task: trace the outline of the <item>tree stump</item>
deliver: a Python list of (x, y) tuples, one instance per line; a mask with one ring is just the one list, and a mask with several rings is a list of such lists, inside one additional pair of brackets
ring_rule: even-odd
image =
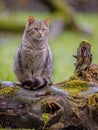
[[(77, 57), (77, 63), (75, 64), (76, 68), (75, 70), (75, 74), (67, 80), (63, 81), (64, 82), (57, 83), (51, 86), (47, 86), (37, 90), (32, 90), (24, 89), (22, 86), (21, 88), (19, 83), (8, 82), (6, 81), (0, 82), (0, 124), (1, 128), (14, 128), (12, 129), (19, 128), (27, 128), (37, 130), (98, 130), (98, 85), (96, 81), (92, 83), (83, 79), (82, 81), (82, 76), (78, 75), (80, 70), (81, 71), (85, 69), (80, 65), (83, 65), (83, 62), (79, 61), (79, 56), (78, 54)], [(84, 42), (83, 40), (81, 44), (78, 50), (79, 54), (84, 56), (84, 60), (86, 58), (85, 54), (87, 55), (88, 59), (83, 61), (87, 61), (86, 68), (87, 70), (88, 66), (91, 66), (91, 55), (89, 45), (91, 45), (87, 43), (86, 48), (88, 53), (82, 54), (87, 51), (82, 51), (82, 49), (79, 49), (80, 48), (82, 48), (82, 43), (84, 47)]]
[(92, 64), (92, 58), (91, 49), (91, 45), (86, 41), (82, 41), (80, 44), (79, 48), (77, 50), (77, 55), (74, 55), (75, 59), (76, 57), (77, 62), (75, 64), (75, 72), (80, 79), (86, 81), (97, 83), (98, 83), (98, 65), (96, 64)]

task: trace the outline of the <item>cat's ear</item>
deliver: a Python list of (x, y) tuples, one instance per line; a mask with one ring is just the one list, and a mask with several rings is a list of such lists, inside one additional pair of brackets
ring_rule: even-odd
[(34, 17), (33, 16), (29, 16), (28, 19), (28, 21), (29, 25), (35, 21)]
[(46, 18), (44, 21), (45, 24), (49, 25), (50, 21), (51, 21), (50, 18)]

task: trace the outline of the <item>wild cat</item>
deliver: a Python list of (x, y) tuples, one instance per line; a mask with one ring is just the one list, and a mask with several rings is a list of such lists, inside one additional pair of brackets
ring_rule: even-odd
[(44, 86), (52, 84), (51, 83), (51, 79), (53, 68), (52, 59), (52, 55), (50, 47), (48, 43), (48, 38), (49, 28), (50, 18), (48, 18), (43, 21), (39, 20), (35, 20), (33, 16), (29, 16), (27, 24), (26, 24), (24, 32), (22, 37), (22, 41), (16, 53), (14, 60), (14, 71), (16, 75), (18, 80), (21, 82), (24, 87), (27, 86), (29, 86), (29, 89), (36, 89)]

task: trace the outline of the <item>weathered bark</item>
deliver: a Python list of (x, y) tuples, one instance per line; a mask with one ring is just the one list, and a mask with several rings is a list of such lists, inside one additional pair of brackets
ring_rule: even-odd
[(34, 128), (37, 130), (42, 129), (57, 130), (61, 129), (62, 130), (69, 130), (72, 128), (78, 130), (97, 130), (98, 128), (98, 85), (94, 84), (91, 84), (87, 82), (76, 80), (71, 80), (60, 83), (59, 83), (54, 86), (51, 86), (43, 88), (38, 90), (32, 91), (24, 89), (20, 87), (14, 83), (8, 82), (1, 82), (0, 91), (0, 123), (1, 127), (20, 128)]
[[(82, 79), (78, 73), (82, 71), (85, 67), (83, 67), (84, 63), (81, 61), (86, 61), (86, 68), (87, 69), (91, 64), (92, 55), (90, 51), (90, 44), (88, 44), (88, 43), (83, 41), (78, 49), (77, 56), (74, 56), (78, 59), (77, 60), (76, 68), (74, 76), (70, 77), (69, 80), (64, 81), (59, 83), (57, 83), (51, 86), (47, 86), (43, 88), (36, 90), (28, 90), (21, 87), (20, 88), (20, 84), (4, 81), (6, 82), (0, 82), (0, 126), (4, 128), (8, 127), (9, 128), (31, 128), (37, 130), (90, 130), (98, 130), (98, 84), (89, 82), (84, 79), (86, 81), (80, 80)], [(85, 60), (80, 60), (82, 58)]]
[(83, 70), (89, 66), (92, 62), (92, 55), (90, 51), (91, 51), (91, 46), (88, 42), (84, 41), (83, 40), (80, 44), (79, 48), (77, 50), (77, 55), (75, 56), (74, 54), (74, 56), (77, 60), (76, 64), (75, 65), (75, 70), (79, 70), (77, 71)]
[(98, 83), (98, 65), (96, 64), (92, 64), (92, 58), (91, 49), (91, 45), (86, 41), (82, 41), (80, 44), (79, 48), (77, 50), (77, 55), (73, 57), (77, 58), (75, 59), (77, 60), (75, 64), (75, 72), (80, 79), (91, 82)]

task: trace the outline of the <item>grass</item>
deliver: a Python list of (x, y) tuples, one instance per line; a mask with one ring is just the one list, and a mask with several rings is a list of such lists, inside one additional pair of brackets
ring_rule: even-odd
[[(53, 40), (50, 40), (50, 44), (53, 52), (54, 66), (54, 70), (52, 78), (53, 81), (57, 82), (66, 79), (72, 75), (74, 71), (74, 63), (76, 62), (72, 55), (77, 53), (77, 49), (81, 40), (88, 40), (91, 44), (92, 45), (93, 61), (94, 63), (98, 64), (98, 59), (97, 61), (98, 53), (98, 49), (97, 51), (98, 46), (98, 42), (97, 44), (98, 38), (98, 28), (97, 30), (98, 22), (98, 15), (96, 14), (79, 14), (77, 19), (81, 25), (84, 24), (86, 24), (90, 26), (93, 30), (93, 35), (91, 36), (87, 36), (74, 33), (76, 32), (67, 31), (63, 32), (60, 36)], [(14, 34), (9, 35), (3, 34), (4, 35), (0, 35), (0, 80), (17, 81), (17, 80), (13, 72), (12, 65), (13, 67), (13, 62), (14, 54), (17, 48), (21, 41), (22, 34), (12, 35)], [(42, 19), (48, 16), (48, 14), (43, 14), (41, 15), (37, 14), (33, 14), (37, 17), (35, 18), (40, 18)], [(22, 15), (23, 14), (19, 14), (19, 18), (18, 20), (20, 21), (21, 16), (23, 19), (23, 23), (25, 21), (27, 16), (23, 15), (23, 18)]]
[(0, 45), (0, 80), (17, 81), (16, 80), (16, 78), (13, 72), (13, 62), (14, 54), (18, 44), (16, 43), (19, 43), (19, 36), (15, 36), (11, 35), (10, 37), (9, 34), (7, 37), (6, 35), (6, 39), (4, 35), (1, 39), (0, 37), (0, 43), (3, 43), (1, 44)]

